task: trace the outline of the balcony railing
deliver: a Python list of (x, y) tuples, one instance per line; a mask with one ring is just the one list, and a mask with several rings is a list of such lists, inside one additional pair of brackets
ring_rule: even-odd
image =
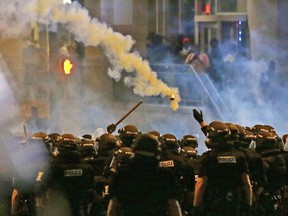
[[(178, 87), (181, 99), (180, 106), (196, 106), (205, 107), (211, 110), (217, 118), (225, 120), (232, 119), (232, 116), (219, 95), (215, 87), (206, 73), (197, 73), (190, 65), (184, 64), (152, 64), (151, 67), (153, 71), (157, 72), (158, 78), (164, 82), (170, 87)], [(123, 82), (114, 82), (114, 98), (121, 101), (127, 102), (132, 100), (136, 101), (140, 99), (146, 103), (164, 105), (170, 103), (169, 99), (158, 96), (141, 98), (133, 93), (133, 89), (123, 85)], [(221, 114), (225, 113), (225, 117)]]

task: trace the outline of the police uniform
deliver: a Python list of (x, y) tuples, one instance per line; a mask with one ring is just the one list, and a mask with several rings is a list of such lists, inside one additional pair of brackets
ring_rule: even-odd
[(154, 135), (148, 134), (142, 134), (137, 137), (133, 143), (132, 148), (135, 155), (129, 162), (127, 166), (123, 166), (118, 169), (112, 180), (110, 187), (110, 199), (107, 211), (107, 216), (115, 215), (128, 216), (181, 216), (181, 209), (177, 199), (179, 193), (176, 179), (171, 170), (159, 166), (159, 158), (161, 151), (159, 140)]
[[(126, 216), (167, 216), (167, 199), (177, 199), (178, 192), (177, 191), (177, 182), (172, 172), (165, 168), (161, 168), (157, 167), (157, 164), (143, 164), (142, 161), (134, 158), (129, 165), (122, 168), (117, 172), (112, 181), (110, 188), (110, 196), (112, 200), (115, 196), (118, 200), (121, 207), (121, 215)], [(153, 162), (158, 164), (158, 161)]]
[(186, 193), (188, 192), (192, 193), (194, 191), (195, 181), (195, 176), (193, 166), (192, 162), (191, 164), (188, 159), (184, 157), (184, 155), (179, 152), (175, 150), (170, 149), (166, 149), (161, 156), (159, 164), (160, 167), (165, 167), (172, 170), (172, 171), (176, 177), (176, 179), (180, 188), (179, 200), (180, 200), (183, 205), (183, 201), (184, 203)]
[[(273, 197), (277, 197), (281, 194), (281, 190), (284, 186), (286, 182), (287, 170), (284, 158), (282, 157), (280, 149), (273, 148), (275, 149), (272, 149), (261, 152), (262, 157), (264, 161), (264, 166), (267, 179), (267, 184), (265, 188), (265, 192), (263, 196), (260, 197), (260, 201), (265, 208), (265, 215), (280, 215), (280, 211), (282, 210), (278, 207), (280, 207), (281, 199), (276, 199), (274, 204), (274, 201), (272, 201)], [(274, 207), (277, 206), (276, 208)]]
[(79, 202), (81, 199), (87, 201), (87, 192), (94, 189), (94, 172), (90, 164), (86, 163), (81, 158), (78, 152), (63, 152), (65, 153), (60, 153), (58, 157), (53, 160), (51, 165), (53, 185), (51, 186), (57, 190), (60, 189), (60, 191), (67, 195), (68, 200), (73, 213), (74, 215), (79, 209)]
[(275, 135), (267, 131), (263, 130), (256, 134), (256, 151), (261, 154), (264, 162), (264, 166), (265, 172), (267, 179), (267, 184), (264, 190), (264, 194), (260, 197), (259, 201), (264, 208), (265, 211), (265, 215), (280, 215), (282, 198), (280, 200), (281, 194), (281, 190), (286, 182), (287, 168), (282, 154), (276, 139)]
[(240, 215), (240, 210), (241, 204), (244, 199), (242, 195), (241, 176), (242, 172), (248, 174), (248, 167), (243, 153), (235, 149), (231, 148), (223, 148), (216, 148), (206, 152), (201, 156), (200, 163), (199, 174), (199, 178), (206, 177), (208, 178), (208, 184), (204, 196), (204, 200), (203, 202), (206, 208), (207, 212), (211, 215)]
[(94, 216), (101, 215), (105, 212), (108, 204), (109, 185), (108, 178), (111, 174), (110, 172), (110, 168), (111, 158), (113, 158), (115, 145), (111, 145), (113, 143), (109, 141), (109, 143), (105, 143), (110, 145), (109, 148), (108, 149), (106, 144), (105, 149), (101, 143), (100, 142), (98, 152), (98, 156), (94, 161), (94, 162), (92, 166), (94, 170), (95, 178), (95, 190), (96, 194), (89, 212), (89, 214)]

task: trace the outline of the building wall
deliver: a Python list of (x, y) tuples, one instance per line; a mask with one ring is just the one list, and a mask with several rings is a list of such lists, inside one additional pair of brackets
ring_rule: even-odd
[[(91, 111), (93, 118), (90, 117), (91, 125), (105, 127), (110, 123), (115, 122), (133, 106), (137, 101), (131, 101), (128, 103), (124, 103), (115, 98), (113, 92), (114, 81), (108, 76), (107, 72), (110, 65), (107, 58), (99, 47), (89, 47), (86, 47), (86, 55), (83, 72), (86, 95), (89, 99), (85, 101), (85, 107)], [(282, 18), (288, 14), (281, 10), (281, 16), (277, 14), (280, 10), (276, 0), (262, 1), (263, 0), (247, 1), (249, 25), (251, 36), (251, 47), (252, 57), (256, 59), (266, 58), (267, 59), (275, 58), (277, 51), (282, 45), (288, 47), (287, 41), (283, 44), (278, 44), (278, 39), (285, 41), (287, 37), (287, 30), (286, 19)], [(163, 3), (163, 0), (135, 0), (131, 1), (133, 5), (132, 10), (128, 13), (132, 13), (131, 23), (116, 25), (113, 20), (114, 14), (117, 9), (113, 7), (114, 0), (85, 0), (85, 5), (89, 10), (91, 16), (103, 21), (112, 26), (113, 30), (125, 35), (131, 35), (135, 40), (135, 50), (141, 54), (145, 54), (146, 38), (149, 32), (158, 30), (162, 35), (163, 29), (163, 14), (159, 13), (158, 21), (156, 22), (155, 7), (156, 2)], [(171, 111), (170, 107), (166, 106), (152, 106), (144, 104), (133, 115), (122, 123), (133, 123), (138, 124), (143, 131), (161, 128), (163, 131), (172, 133), (178, 129), (177, 134), (182, 135), (190, 133), (199, 132), (199, 126), (192, 121), (191, 107), (184, 107), (175, 112)], [(22, 50), (25, 45), (24, 38), (11, 39), (7, 40), (2, 38), (0, 41), (0, 48), (10, 70), (15, 84), (11, 86), (15, 91), (16, 98), (22, 99), (23, 89), (23, 77)], [(281, 0), (281, 4), (285, 4), (285, 0)], [(263, 46), (263, 44), (269, 44), (269, 46)], [(27, 112), (28, 108), (22, 112)], [(145, 118), (146, 121), (140, 120)], [(42, 45), (45, 46), (45, 41)]]
[(262, 1), (264, 0), (256, 0), (254, 1), (248, 1), (247, 4), (248, 19), (249, 25), (250, 35), (251, 55), (253, 59), (258, 60), (264, 59), (265, 60), (276, 59), (278, 37), (277, 32), (278, 25), (277, 24), (277, 11), (278, 1), (276, 0)]

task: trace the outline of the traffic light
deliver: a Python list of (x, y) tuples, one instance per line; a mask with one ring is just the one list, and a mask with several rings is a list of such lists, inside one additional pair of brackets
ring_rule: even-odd
[(206, 3), (205, 6), (205, 13), (206, 15), (210, 15), (211, 11), (211, 7), (210, 3)]
[(65, 75), (70, 75), (74, 67), (74, 65), (72, 61), (68, 58), (66, 58), (65, 60), (64, 58), (62, 65), (62, 69)]

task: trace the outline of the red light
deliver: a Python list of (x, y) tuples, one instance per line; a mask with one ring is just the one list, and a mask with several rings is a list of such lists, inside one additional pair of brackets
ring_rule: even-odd
[(208, 16), (211, 12), (211, 8), (210, 3), (206, 3), (208, 4), (205, 4), (205, 12)]

